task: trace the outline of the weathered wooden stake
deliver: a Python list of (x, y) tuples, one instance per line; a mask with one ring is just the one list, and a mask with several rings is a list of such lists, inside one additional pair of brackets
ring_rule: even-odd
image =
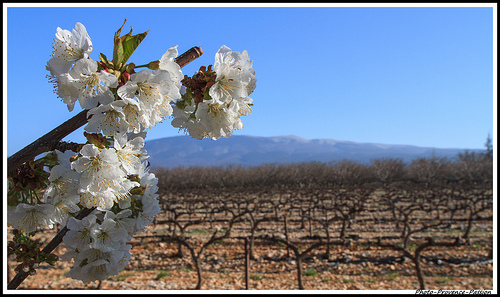
[(245, 289), (248, 290), (249, 290), (249, 283), (250, 265), (250, 260), (249, 245), (249, 241), (248, 237), (245, 237), (244, 239), (245, 251)]

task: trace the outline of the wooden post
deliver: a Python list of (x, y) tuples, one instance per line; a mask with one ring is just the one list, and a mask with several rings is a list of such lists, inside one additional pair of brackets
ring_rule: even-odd
[(248, 290), (249, 290), (249, 283), (250, 265), (250, 255), (248, 245), (249, 247), (249, 241), (248, 237), (245, 237), (244, 239), (245, 251), (245, 289)]
[[(287, 216), (284, 216), (284, 220), (285, 236), (286, 241), (289, 242), (288, 232), (287, 223)], [(287, 246), (287, 259), (290, 258), (290, 249), (288, 245)]]

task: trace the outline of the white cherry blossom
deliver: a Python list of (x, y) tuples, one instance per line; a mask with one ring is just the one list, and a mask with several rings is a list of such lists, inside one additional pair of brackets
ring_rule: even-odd
[(111, 263), (107, 260), (103, 259), (99, 259), (86, 264), (82, 267), (76, 266), (71, 270), (67, 273), (67, 277), (70, 277), (74, 279), (78, 279), (86, 283), (89, 283), (98, 280), (103, 280), (107, 279), (111, 275), (113, 275), (108, 267)]
[(51, 198), (50, 202), (54, 207), (54, 212), (52, 216), (52, 221), (59, 223), (64, 226), (66, 225), (66, 219), (72, 214), (77, 213), (80, 209), (78, 205), (77, 205), (80, 201), (80, 196), (76, 194), (71, 195), (63, 196), (58, 196)]
[(87, 190), (80, 189), (79, 195), (80, 200), (80, 204), (85, 207), (90, 208), (95, 207), (99, 209), (110, 209), (113, 205), (116, 199), (115, 194), (111, 191), (107, 191), (107, 189), (103, 191), (98, 191), (98, 192)]
[(238, 114), (236, 109), (237, 105), (231, 102), (228, 107), (227, 104), (217, 102), (214, 100), (209, 101), (205, 101), (199, 104), (198, 109), (196, 113), (196, 117), (200, 119), (201, 124), (203, 125), (209, 136), (211, 138), (215, 140), (221, 137), (228, 137), (232, 135), (233, 131), (233, 126), (239, 115)]
[(144, 147), (144, 139), (141, 137), (137, 137), (129, 141), (126, 134), (120, 134), (115, 136), (114, 142), (114, 146), (119, 161), (127, 173), (128, 174), (137, 174), (139, 166), (141, 162), (141, 158), (142, 150)]
[(113, 88), (118, 86), (117, 77), (103, 70), (97, 72), (98, 67), (97, 62), (91, 59), (79, 59), (68, 73), (60, 74), (67, 79), (67, 83), (71, 84), (74, 87), (71, 92), (71, 101), (75, 101), (74, 96), (78, 98), (80, 105), (82, 109), (90, 109), (96, 107), (98, 103), (105, 104), (109, 104), (114, 100), (114, 96), (109, 88)]
[[(168, 116), (172, 114), (171, 102), (180, 98), (180, 88), (177, 82), (172, 80), (170, 72), (165, 70), (142, 70), (142, 71), (132, 74), (129, 81), (116, 90), (120, 98), (127, 100), (137, 100), (138, 104), (137, 110), (142, 116), (133, 120), (139, 120), (143, 128), (148, 129), (160, 122)], [(138, 132), (138, 123), (132, 124), (134, 131)], [(129, 128), (128, 132), (133, 131)]]
[(53, 220), (54, 206), (50, 204), (37, 204), (33, 205), (22, 203), (17, 205), (14, 211), (8, 211), (8, 224), (12, 226), (15, 229), (21, 230), (24, 232), (28, 233), (36, 231), (38, 227), (53, 227)]
[(120, 120), (125, 121), (127, 125), (127, 133), (132, 132), (137, 133), (141, 132), (144, 126), (148, 126), (150, 125), (147, 117), (142, 112), (138, 101), (132, 99), (126, 98), (120, 98), (123, 99), (116, 102), (122, 102), (121, 106), (124, 117), (120, 118)]
[(172, 80), (180, 91), (181, 85), (181, 81), (184, 77), (180, 67), (174, 60), (178, 55), (177, 45), (168, 49), (163, 55), (160, 60), (159, 69), (168, 71)]
[[(119, 207), (123, 210), (116, 214), (111, 211), (106, 211), (106, 213), (104, 219), (111, 219), (115, 221), (115, 228), (122, 228), (128, 231), (128, 237), (125, 238), (125, 242), (131, 239), (134, 233), (135, 219), (131, 218), (132, 212), (130, 209), (124, 209), (121, 204)], [(128, 204), (127, 208), (131, 206), (129, 205)]]
[(196, 108), (195, 104), (192, 102), (191, 104), (186, 106), (182, 109), (175, 105), (173, 107), (173, 112), (172, 116), (174, 117), (171, 123), (172, 126), (180, 129), (185, 131), (192, 137), (199, 140), (206, 138), (210, 138), (209, 133), (205, 130), (204, 126), (200, 123), (200, 119), (195, 117), (193, 114)]
[[(98, 193), (102, 190), (106, 190), (101, 183), (104, 180), (112, 180), (124, 177), (126, 173), (120, 168), (120, 164), (114, 148), (102, 148), (101, 150), (92, 144), (85, 144), (80, 151), (81, 156), (76, 160), (71, 163), (71, 168), (82, 174), (80, 180), (80, 185), (83, 190), (93, 190)], [(97, 189), (91, 187), (97, 187)]]
[(114, 220), (107, 218), (96, 228), (92, 230), (91, 235), (93, 241), (92, 246), (94, 249), (98, 249), (104, 252), (114, 251), (118, 249), (120, 245), (124, 244), (128, 237), (128, 233), (126, 229), (122, 228), (115, 228), (116, 223)]
[(64, 30), (58, 27), (57, 30), (56, 37), (54, 40), (52, 57), (47, 64), (47, 68), (51, 73), (52, 77), (56, 78), (61, 74), (67, 72), (75, 62), (81, 59), (87, 58), (93, 49), (92, 43), (84, 25), (78, 22), (77, 22), (74, 29), (72, 31)]
[(130, 80), (118, 89), (118, 95), (122, 98), (132, 99), (137, 98), (139, 102), (146, 107), (150, 108), (163, 101), (163, 97), (168, 94), (172, 81), (169, 72), (164, 70), (155, 70), (151, 71), (147, 70), (142, 70), (142, 71), (135, 73), (130, 76)]
[(127, 132), (131, 129), (129, 123), (125, 120), (126, 116), (122, 109), (127, 103), (122, 100), (118, 100), (112, 102), (108, 104), (102, 104), (88, 111), (87, 114), (89, 118), (87, 126), (84, 127), (85, 131), (97, 133), (101, 132), (105, 135), (110, 136), (114, 136), (118, 134)]
[(91, 233), (95, 226), (97, 217), (93, 214), (89, 214), (89, 215), (80, 220), (70, 217), (67, 223), (67, 227), (69, 230), (63, 238), (63, 242), (67, 247), (73, 248), (77, 248), (80, 252), (85, 250), (89, 248), (92, 241)]
[(62, 165), (57, 165), (52, 168), (50, 172), (49, 179), (49, 184), (46, 189), (44, 193), (44, 199), (50, 199), (48, 198), (57, 199), (55, 198), (63, 199), (66, 197), (71, 196), (76, 194), (79, 187), (79, 182), (80, 174), (70, 169), (69, 163)]
[[(223, 44), (216, 54), (214, 69), (217, 77), (216, 82), (210, 89), (210, 96), (216, 100), (228, 103), (233, 99), (236, 100), (241, 97), (247, 97), (249, 90), (253, 91), (255, 83), (255, 77), (251, 62), (248, 55), (247, 50), (241, 53), (233, 51)], [(252, 82), (252, 84), (247, 90), (247, 86)]]

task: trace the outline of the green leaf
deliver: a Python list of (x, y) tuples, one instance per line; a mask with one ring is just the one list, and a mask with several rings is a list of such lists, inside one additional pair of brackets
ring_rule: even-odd
[[(125, 19), (123, 24), (122, 25), (117, 31), (115, 34), (114, 39), (113, 59), (113, 64), (115, 65), (115, 69), (119, 69), (119, 67), (121, 63), (121, 58), (119, 58), (123, 56), (123, 53), (122, 40), (120, 37), (121, 31), (124, 25), (125, 25), (126, 19)], [(131, 35), (131, 32), (128, 33)]]
[(204, 91), (204, 95), (203, 100), (211, 100), (212, 98), (209, 93), (210, 89), (211, 88), (205, 88)]
[(111, 143), (100, 133), (90, 133), (84, 132), (84, 135), (87, 139), (88, 143), (92, 144), (97, 147), (100, 148), (102, 148), (109, 147)]
[(110, 63), (107, 58), (103, 53), (100, 53), (99, 57), (101, 60), (103, 62), (107, 65), (111, 64)]
[(121, 31), (125, 25), (126, 19), (121, 27), (115, 34), (114, 39), (113, 62), (115, 69), (120, 70), (127, 61), (138, 46), (146, 36), (148, 34), (149, 30), (143, 33), (132, 35), (132, 26), (130, 31), (126, 34), (120, 37)]
[(123, 49), (123, 58), (122, 63), (126, 63), (129, 58), (149, 32), (149, 29), (148, 31), (128, 37), (126, 37), (122, 43)]

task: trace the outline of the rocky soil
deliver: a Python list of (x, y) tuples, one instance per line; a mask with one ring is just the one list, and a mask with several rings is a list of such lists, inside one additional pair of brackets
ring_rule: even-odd
[[(18, 290), (189, 290), (196, 286), (198, 278), (187, 249), (183, 248), (183, 257), (178, 256), (178, 245), (174, 243), (160, 242), (154, 237), (146, 236), (159, 233), (165, 226), (151, 226), (132, 240), (131, 259), (124, 271), (103, 281), (87, 284), (64, 276), (71, 269), (72, 263), (60, 260), (54, 267), (43, 265), (37, 269), (37, 274), (29, 277), (19, 286)], [(303, 261), (304, 272), (303, 281), (305, 290), (418, 290), (419, 286), (413, 263), (394, 250), (354, 243), (349, 246), (332, 246), (330, 261), (324, 257), (325, 247), (313, 249)], [(440, 290), (493, 290), (493, 264), (489, 248), (481, 244), (447, 248), (433, 248), (423, 253), (422, 265), (427, 289)], [(229, 238), (209, 246), (201, 258), (203, 280), (201, 290), (246, 290), (244, 240)], [(254, 253), (256, 257), (250, 261), (249, 290), (298, 290), (297, 268), (293, 253), (289, 254), (285, 246), (259, 241), (255, 247)], [(36, 235), (44, 241), (49, 241), (56, 232), (51, 231)], [(9, 258), (10, 267), (9, 278), (13, 276), (14, 262)], [(64, 254), (64, 247), (57, 247), (55, 254)], [(202, 242), (206, 234), (192, 237)]]

